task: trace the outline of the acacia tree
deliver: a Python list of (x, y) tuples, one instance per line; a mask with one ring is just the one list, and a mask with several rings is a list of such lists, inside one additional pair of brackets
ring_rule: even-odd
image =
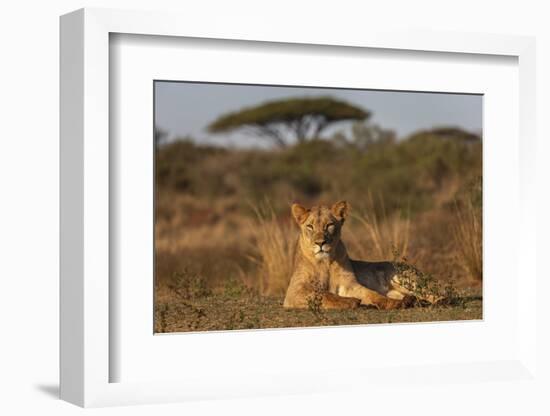
[(328, 97), (318, 97), (316, 98), (294, 98), (267, 102), (257, 106), (243, 109), (239, 111), (222, 115), (208, 126), (208, 130), (212, 133), (224, 133), (239, 130), (258, 137), (262, 137), (270, 140), (279, 147), (285, 147), (292, 139), (300, 143), (311, 139), (320, 137), (321, 132), (329, 126), (337, 122), (354, 121), (364, 121), (370, 116), (369, 112), (345, 102)]

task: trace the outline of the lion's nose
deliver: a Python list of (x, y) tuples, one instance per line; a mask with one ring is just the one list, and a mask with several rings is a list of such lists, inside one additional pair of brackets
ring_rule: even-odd
[(320, 247), (323, 247), (321, 246), (327, 242), (323, 239), (324, 240), (316, 240), (315, 243), (317, 245)]

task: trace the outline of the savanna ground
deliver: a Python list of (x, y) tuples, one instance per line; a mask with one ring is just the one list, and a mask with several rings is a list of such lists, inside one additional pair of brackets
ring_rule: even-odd
[[(336, 135), (330, 139), (314, 140), (280, 149), (234, 149), (199, 145), (191, 140), (181, 140), (158, 146), (156, 160), (156, 219), (155, 322), (156, 332), (169, 332), (410, 322), (482, 319), (481, 200), (482, 142), (454, 128), (424, 131), (398, 141), (390, 135), (375, 132), (367, 125), (356, 125), (351, 138)], [(290, 203), (297, 201), (303, 204), (331, 203), (344, 198), (353, 206), (353, 216), (345, 223), (343, 237), (351, 257), (369, 261), (390, 260), (420, 272), (422, 290), (448, 294), (448, 302), (434, 306), (418, 304), (410, 309), (383, 311), (365, 307), (349, 311), (323, 311), (313, 306), (305, 310), (284, 310), (282, 304), (290, 276), (297, 229), (290, 216)]]

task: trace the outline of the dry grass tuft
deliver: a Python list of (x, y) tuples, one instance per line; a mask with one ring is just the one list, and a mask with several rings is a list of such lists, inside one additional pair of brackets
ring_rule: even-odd
[(382, 260), (389, 260), (395, 257), (396, 251), (401, 256), (407, 256), (407, 252), (409, 247), (410, 225), (410, 220), (407, 214), (404, 218), (399, 212), (387, 215), (382, 199), (380, 202), (380, 209), (376, 210), (372, 196), (369, 193), (366, 211), (359, 214), (352, 215), (352, 218), (358, 223), (359, 227), (350, 227), (351, 238), (354, 242), (359, 255), (363, 258)]
[(288, 286), (292, 271), (297, 234), (296, 230), (291, 222), (282, 222), (278, 220), (271, 206), (267, 202), (263, 208), (255, 208), (256, 220), (252, 223), (251, 227), (255, 235), (254, 241), (256, 254), (253, 259), (258, 265), (258, 277), (257, 282), (260, 292), (265, 295), (284, 294)]
[(455, 242), (456, 240), (459, 260), (465, 269), (470, 275), (473, 280), (481, 281), (483, 273), (482, 268), (482, 223), (480, 210), (476, 209), (471, 200), (467, 200), (462, 207), (455, 205), (456, 220), (453, 227)]

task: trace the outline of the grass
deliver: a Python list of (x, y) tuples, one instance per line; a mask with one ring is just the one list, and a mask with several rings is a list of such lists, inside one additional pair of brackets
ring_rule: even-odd
[(170, 289), (180, 298), (189, 299), (204, 297), (210, 295), (211, 291), (202, 277), (198, 275), (190, 273), (187, 269), (181, 272), (177, 272), (173, 274), (172, 281), (168, 284)]
[(478, 294), (465, 297), (461, 304), (449, 306), (419, 307), (404, 310), (382, 311), (366, 307), (345, 311), (308, 309), (300, 310), (287, 310), (282, 307), (283, 296), (261, 296), (249, 291), (246, 295), (237, 297), (220, 294), (195, 299), (191, 304), (186, 300), (173, 298), (171, 302), (162, 302), (157, 305), (156, 314), (156, 332), (175, 332), (273, 328), (312, 327), (330, 325), (353, 325), (410, 322), (429, 322), (482, 319), (482, 301)]
[[(157, 332), (174, 332), (332, 325), (344, 325), (401, 322), (417, 322), (474, 319), (481, 319), (481, 293), (473, 297), (465, 290), (458, 290), (453, 280), (443, 275), (443, 279), (412, 265), (405, 255), (410, 247), (412, 225), (409, 219), (394, 214), (388, 217), (383, 210), (369, 209), (367, 215), (354, 214), (354, 222), (347, 224), (348, 232), (344, 239), (350, 252), (360, 253), (359, 258), (370, 260), (393, 260), (401, 275), (410, 277), (408, 288), (420, 299), (445, 299), (439, 305), (431, 306), (419, 300), (413, 309), (390, 311), (379, 311), (364, 307), (351, 311), (324, 311), (320, 306), (321, 296), (311, 296), (306, 310), (287, 311), (281, 306), (292, 271), (294, 251), (297, 237), (297, 226), (289, 219), (278, 218), (269, 204), (265, 204), (254, 212), (256, 217), (248, 222), (242, 231), (246, 244), (239, 249), (232, 244), (233, 256), (218, 243), (207, 242), (204, 255), (185, 246), (185, 255), (166, 254), (165, 245), (159, 245), (163, 250), (157, 257), (157, 270), (177, 270), (168, 278), (161, 279), (157, 289), (156, 314), (155, 324)], [(479, 226), (472, 207), (466, 206), (468, 210), (458, 212), (455, 232), (458, 247), (463, 239), (480, 239)], [(470, 251), (460, 251), (454, 254), (464, 262)], [(242, 261), (245, 257), (250, 260), (248, 269), (232, 262)], [(213, 235), (214, 240), (223, 235), (216, 224)], [(234, 236), (224, 239), (234, 244), (238, 239)], [(219, 251), (212, 251), (207, 244), (213, 244)]]
[(407, 255), (410, 236), (410, 219), (408, 213), (403, 216), (400, 211), (396, 211), (388, 215), (382, 198), (380, 197), (379, 208), (376, 207), (371, 193), (368, 193), (367, 205), (361, 214), (353, 214), (353, 217), (359, 225), (358, 230), (354, 231), (355, 235), (358, 233), (366, 236), (368, 240), (366, 244), (355, 236), (354, 239), (358, 249), (360, 257), (365, 258), (369, 257), (381, 260), (387, 260), (393, 258), (395, 249), (405, 257)]
[[(156, 157), (155, 288), (155, 323), (157, 332), (168, 332), (358, 324), (473, 319), (481, 318), (481, 294), (468, 295), (470, 290), (480, 291), (482, 275), (481, 206), (481, 141), (464, 142), (424, 132), (406, 140), (374, 142), (362, 147), (360, 141), (315, 140), (282, 150), (217, 148), (188, 141), (180, 141), (159, 147)], [(322, 202), (331, 203), (344, 198), (353, 205), (352, 215), (344, 225), (343, 240), (352, 258), (369, 261), (394, 260), (406, 272), (415, 274), (416, 283), (412, 290), (418, 294), (434, 293), (454, 300), (444, 305), (427, 307), (421, 303), (411, 310), (380, 311), (362, 307), (352, 311), (325, 311), (321, 309), (319, 296), (312, 296), (307, 310), (287, 311), (281, 305), (291, 275), (298, 228), (290, 217), (290, 204), (295, 201), (310, 206)]]
[[(325, 311), (320, 306), (322, 297), (314, 295), (308, 300), (308, 309), (288, 311), (281, 306), (291, 274), (298, 227), (287, 217), (278, 218), (268, 202), (255, 210), (255, 218), (243, 223), (247, 226), (238, 232), (246, 244), (239, 249), (235, 244), (239, 239), (235, 235), (222, 239), (230, 243), (226, 249), (217, 239), (223, 237), (227, 231), (220, 231), (218, 223), (213, 226), (212, 241), (203, 242), (205, 254), (194, 254), (187, 235), (183, 243), (185, 255), (167, 255), (166, 249), (175, 245), (159, 244), (161, 251), (157, 264), (158, 270), (178, 270), (160, 281), (157, 293), (155, 326), (158, 332), (173, 332), (336, 325), (481, 319), (481, 294), (476, 292), (474, 298), (468, 291), (458, 290), (453, 280), (445, 279), (441, 280), (411, 264), (405, 255), (409, 250), (413, 225), (410, 220), (395, 213), (389, 215), (382, 209), (375, 209), (371, 198), (365, 215), (355, 214), (352, 222), (345, 225), (349, 232), (343, 238), (351, 252), (360, 253), (359, 258), (370, 260), (393, 260), (401, 275), (410, 277), (408, 288), (420, 299), (445, 299), (440, 305), (430, 306), (425, 302), (418, 301), (415, 308), (395, 311), (379, 311), (364, 307), (350, 311)], [(480, 239), (480, 229), (472, 206), (466, 205), (466, 210), (457, 211), (455, 235), (458, 247), (464, 239)], [(233, 263), (246, 257), (250, 260), (248, 269), (241, 265), (233, 267)], [(457, 256), (464, 260), (471, 251), (461, 252)], [(229, 245), (235, 254), (228, 257)]]
[(462, 265), (468, 272), (473, 280), (481, 281), (483, 276), (482, 263), (482, 231), (481, 214), (480, 210), (475, 208), (471, 200), (469, 198), (462, 208), (455, 206), (456, 220), (453, 227), (454, 237), (457, 243), (459, 259)]
[[(321, 306), (322, 298), (320, 293), (315, 292), (308, 300), (308, 308), (301, 310), (288, 310), (283, 308), (284, 290), (275, 295), (263, 293), (259, 288), (244, 284), (242, 279), (233, 277), (212, 289), (201, 275), (186, 269), (173, 275), (168, 284), (168, 291), (164, 291), (164, 295), (157, 298), (155, 313), (155, 332), (215, 331), (220, 330), (309, 327), (332, 325), (351, 325), (408, 322), (425, 322), (482, 319), (482, 299), (480, 289), (457, 289), (452, 281), (440, 282), (432, 275), (421, 271), (409, 263), (394, 249), (394, 263), (400, 273), (405, 276), (405, 286), (417, 296), (424, 299), (431, 297), (444, 300), (436, 304), (420, 301), (411, 309), (385, 311), (363, 306), (355, 310), (323, 310)], [(268, 259), (279, 258), (268, 250), (282, 250), (279, 255), (290, 246), (282, 242), (271, 244), (263, 243), (258, 245), (260, 252)], [(275, 227), (276, 219), (259, 215), (257, 228), (268, 227)], [(283, 263), (277, 268), (277, 262), (270, 263), (273, 273), (281, 273), (288, 264)], [(288, 275), (280, 274), (277, 281), (285, 289)], [(267, 270), (265, 265), (259, 262), (259, 270)], [(275, 287), (267, 278), (266, 287)], [(411, 277), (408, 287), (406, 277)], [(288, 236), (284, 232), (278, 238)], [(266, 238), (271, 234), (261, 233)]]
[(297, 237), (296, 228), (291, 222), (284, 223), (278, 221), (270, 204), (266, 202), (263, 207), (255, 209), (256, 219), (250, 226), (254, 235), (253, 243), (256, 253), (252, 258), (258, 266), (258, 277), (257, 282), (260, 293), (265, 295), (282, 294), (286, 291), (292, 271), (296, 238)]

